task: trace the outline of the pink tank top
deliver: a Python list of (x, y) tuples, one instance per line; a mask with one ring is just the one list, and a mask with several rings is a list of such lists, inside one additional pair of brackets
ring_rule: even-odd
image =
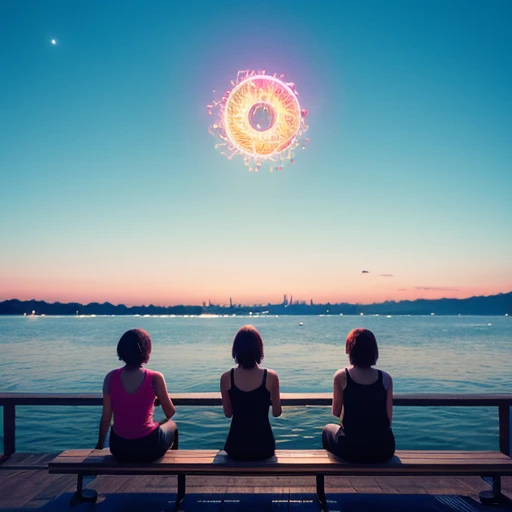
[(144, 368), (145, 375), (144, 379), (140, 387), (134, 393), (128, 394), (123, 386), (121, 379), (122, 367), (112, 373), (109, 386), (109, 391), (114, 419), (113, 427), (116, 434), (122, 438), (127, 439), (137, 439), (151, 434), (159, 425), (153, 420), (155, 393), (153, 386), (153, 376), (156, 372)]

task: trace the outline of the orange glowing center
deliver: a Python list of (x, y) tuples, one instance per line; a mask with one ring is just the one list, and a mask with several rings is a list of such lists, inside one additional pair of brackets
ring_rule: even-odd
[(296, 95), (286, 84), (274, 77), (263, 75), (246, 78), (234, 88), (227, 99), (224, 111), (224, 123), (229, 141), (242, 152), (251, 156), (267, 157), (275, 153), (281, 152), (289, 146), (300, 129), (301, 117), (299, 104)]

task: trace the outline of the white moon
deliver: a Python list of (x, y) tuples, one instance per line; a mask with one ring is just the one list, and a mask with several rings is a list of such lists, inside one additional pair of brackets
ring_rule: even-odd
[(56, 45), (56, 40), (54, 39), (52, 39), (51, 42), (52, 45)]

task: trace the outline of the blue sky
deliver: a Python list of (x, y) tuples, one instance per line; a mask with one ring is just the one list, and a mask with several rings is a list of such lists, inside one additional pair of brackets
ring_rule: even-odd
[[(261, 302), (281, 300), (283, 292), (303, 300), (367, 302), (423, 297), (464, 297), (512, 290), (512, 126), (512, 32), (512, 4), (507, 1), (312, 1), (196, 2), (46, 1), (4, 0), (0, 5), (0, 65), (0, 217), (0, 300), (10, 298), (168, 304), (215, 302)], [(215, 140), (207, 131), (211, 120), (205, 107), (243, 69), (261, 69), (282, 74), (296, 84), (302, 107), (308, 109), (310, 146), (280, 173), (249, 173), (239, 157), (229, 161), (214, 149)]]

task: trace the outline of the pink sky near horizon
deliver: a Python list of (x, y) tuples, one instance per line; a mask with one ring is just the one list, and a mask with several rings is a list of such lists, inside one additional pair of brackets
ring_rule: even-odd
[(494, 282), (486, 286), (451, 285), (443, 286), (438, 284), (408, 285), (395, 276), (391, 277), (374, 276), (370, 273), (354, 275), (351, 280), (345, 279), (345, 286), (332, 283), (322, 287), (310, 288), (307, 283), (284, 281), (271, 286), (266, 283), (258, 283), (256, 279), (247, 282), (245, 286), (240, 283), (232, 282), (230, 286), (222, 286), (218, 283), (188, 283), (184, 280), (176, 286), (169, 283), (153, 281), (144, 283), (123, 281), (111, 282), (92, 277), (69, 279), (30, 276), (24, 279), (3, 279), (0, 300), (16, 299), (23, 300), (43, 300), (49, 302), (76, 302), (84, 304), (92, 302), (107, 302), (131, 306), (149, 304), (165, 306), (182, 304), (201, 305), (209, 300), (217, 304), (228, 304), (231, 297), (234, 303), (251, 304), (281, 303), (284, 294), (296, 300), (319, 303), (335, 303), (342, 302), (367, 304), (377, 302), (425, 299), (456, 298), (460, 299), (475, 296), (486, 296), (512, 291), (512, 282)]
[[(241, 244), (227, 232), (204, 233), (198, 238), (193, 231), (187, 237), (159, 238), (147, 233), (135, 250), (127, 250), (125, 244), (103, 237), (85, 242), (80, 231), (61, 237), (58, 244), (45, 244), (43, 237), (35, 254), (28, 246), (19, 255), (0, 254), (0, 299), (41, 300), (52, 302), (107, 302), (131, 305), (152, 304), (156, 305), (201, 304), (209, 300), (218, 304), (228, 304), (230, 296), (235, 303), (252, 304), (281, 303), (284, 293), (297, 301), (367, 303), (420, 299), (461, 298), (510, 292), (512, 287), (506, 248), (491, 255), (486, 244), (476, 244), (471, 240), (440, 243), (426, 250), (393, 233), (387, 235), (389, 240), (375, 235), (370, 241), (359, 237), (356, 248), (345, 244), (338, 233), (309, 231), (306, 236), (284, 237), (261, 235), (261, 244), (254, 231), (251, 238)], [(271, 239), (272, 251), (266, 250)]]

